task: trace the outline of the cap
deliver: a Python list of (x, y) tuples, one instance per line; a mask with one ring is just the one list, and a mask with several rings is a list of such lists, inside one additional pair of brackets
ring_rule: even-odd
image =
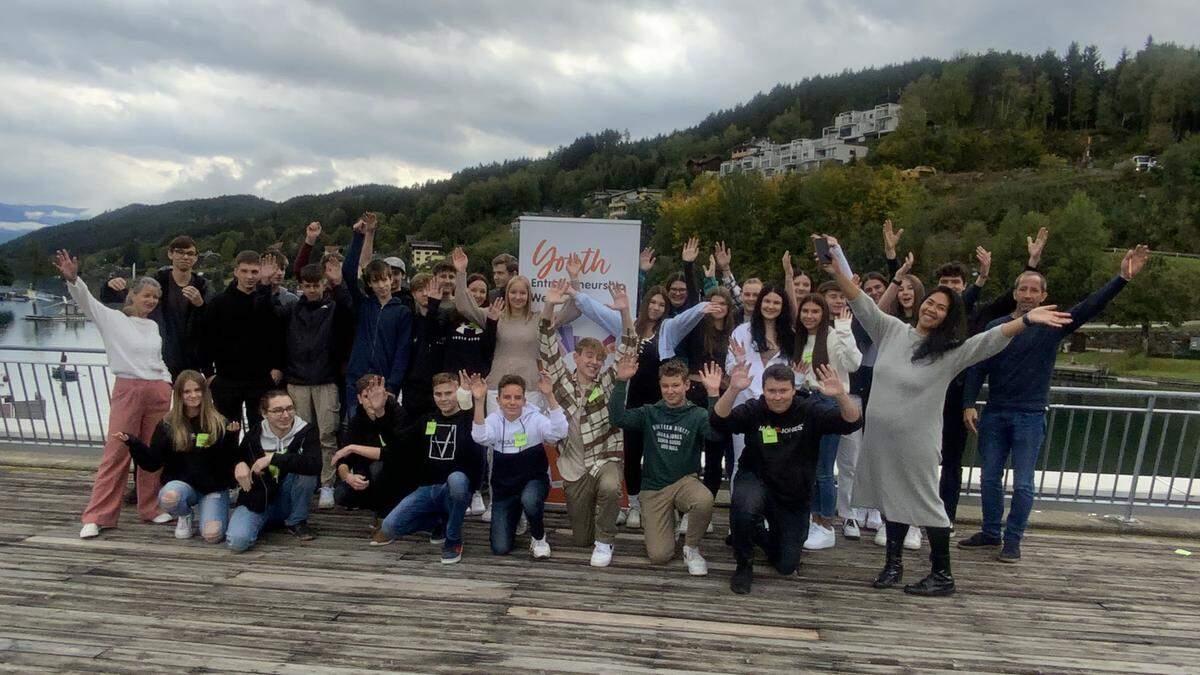
[(406, 266), (403, 260), (398, 257), (392, 256), (383, 259), (384, 263), (393, 268), (399, 268), (401, 271), (406, 273)]

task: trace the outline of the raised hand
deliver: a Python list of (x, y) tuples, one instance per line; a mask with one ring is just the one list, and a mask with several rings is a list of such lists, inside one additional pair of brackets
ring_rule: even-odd
[(452, 252), (452, 262), (458, 273), (465, 273), (468, 268), (469, 260), (465, 252), (461, 246), (456, 246)]
[(486, 399), (487, 393), (487, 382), (478, 374), (470, 374), (469, 388), (473, 398), (479, 401)]
[(794, 276), (794, 271), (790, 251), (785, 251), (782, 256), (782, 265), (785, 276)]
[(726, 246), (724, 242), (717, 242), (714, 246), (714, 255), (716, 264), (718, 269), (723, 272), (729, 272), (731, 261), (731, 250)]
[[(342, 266), (339, 261), (331, 257), (325, 264), (324, 269), (324, 275), (331, 287), (340, 285), (343, 281)], [(430, 287), (436, 287), (440, 288), (440, 284), (431, 283)]]
[(278, 264), (274, 253), (265, 253), (261, 259), (261, 263), (259, 281), (260, 285), (270, 285), (276, 272), (278, 271)]
[(1048, 239), (1048, 229), (1042, 226), (1037, 233), (1035, 238), (1027, 236), (1028, 262), (1029, 267), (1037, 268), (1039, 264), (1046, 244)]
[(1145, 245), (1139, 244), (1132, 249), (1128, 250), (1121, 263), (1121, 276), (1128, 281), (1138, 274), (1144, 266), (1148, 259), (1149, 253), (1149, 248)]
[(504, 311), (506, 304), (505, 298), (497, 297), (488, 308), (486, 314), (487, 319), (494, 321), (499, 321)]
[(729, 372), (729, 389), (740, 392), (746, 389), (751, 385), (750, 368), (750, 363), (743, 361), (739, 361)]
[(1040, 324), (1058, 328), (1068, 325), (1072, 322), (1072, 317), (1069, 313), (1056, 311), (1057, 305), (1045, 305), (1036, 307), (1028, 312), (1025, 316), (1029, 322), (1036, 324)]
[(107, 282), (107, 286), (111, 289), (118, 292), (126, 290), (127, 286), (127, 283), (125, 279), (121, 277), (114, 277)]
[(849, 325), (853, 318), (853, 314), (848, 305), (847, 304), (837, 316), (835, 320), (835, 324)]
[(979, 264), (979, 278), (986, 279), (989, 275), (992, 258), (991, 253), (981, 246), (977, 246), (975, 251), (977, 260)]
[(707, 302), (704, 308), (699, 312), (705, 316), (715, 316), (721, 311), (722, 307), (712, 302)]
[(616, 282), (610, 281), (607, 288), (613, 302), (605, 304), (607, 307), (616, 311), (621, 312), (628, 311), (630, 307), (629, 299), (624, 285)]
[(699, 238), (693, 236), (684, 244), (681, 254), (682, 262), (689, 263), (693, 262), (697, 259), (699, 252)]
[(552, 396), (553, 390), (553, 383), (547, 370), (539, 370), (538, 391), (548, 399)]
[(627, 381), (636, 374), (638, 367), (637, 356), (634, 352), (629, 352), (616, 362), (615, 374), (618, 380)]
[(883, 224), (883, 236), (885, 253), (889, 259), (895, 257), (896, 252), (896, 248), (905, 229), (894, 230), (891, 219), (886, 219)]
[(897, 280), (901, 280), (908, 275), (916, 259), (911, 251), (906, 256), (905, 261), (898, 269), (894, 277)]
[(716, 274), (717, 264), (714, 256), (710, 255), (708, 264), (704, 266), (703, 270), (706, 278), (715, 278)]
[(722, 368), (716, 363), (710, 361), (703, 366), (700, 373), (701, 377), (701, 381), (705, 388), (707, 393), (711, 396), (715, 396), (719, 394), (723, 373)]
[(793, 371), (802, 378), (806, 378), (810, 370), (810, 365), (801, 359), (793, 361), (791, 365)]
[(306, 226), (305, 237), (305, 242), (310, 246), (315, 245), (319, 238), (322, 232), (321, 224), (317, 221), (313, 221)]
[(566, 262), (566, 270), (571, 280), (574, 281), (578, 280), (582, 272), (583, 266), (582, 260), (576, 253), (571, 253)]
[(376, 230), (378, 226), (378, 214), (372, 212), (368, 212), (363, 215), (362, 220), (364, 227), (364, 233), (370, 233)]
[(656, 262), (655, 252), (653, 248), (647, 247), (640, 252), (639, 259), (639, 269), (645, 272), (651, 271)]
[(53, 262), (54, 266), (59, 270), (65, 280), (69, 283), (73, 283), (78, 277), (78, 263), (77, 259), (71, 257), (68, 251), (64, 249), (61, 249), (56, 252)]
[(189, 285), (181, 288), (181, 293), (193, 306), (198, 307), (202, 306), (204, 304), (204, 300), (203, 296), (198, 289), (193, 286)]
[(561, 304), (566, 301), (565, 290), (569, 283), (566, 279), (558, 279), (551, 283), (546, 292), (544, 298), (544, 304), (548, 306), (553, 306)]
[(729, 345), (729, 351), (734, 356), (736, 363), (742, 363), (746, 361), (746, 349), (741, 343), (735, 340), (730, 340)]
[(836, 371), (827, 364), (816, 367), (816, 373), (821, 391), (827, 396), (836, 398), (846, 393), (846, 392)]

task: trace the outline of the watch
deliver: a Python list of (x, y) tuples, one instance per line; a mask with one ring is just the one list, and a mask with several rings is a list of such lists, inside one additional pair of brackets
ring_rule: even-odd
[(1029, 319), (1027, 314), (1023, 315), (1022, 316), (1022, 321), (1026, 327), (1032, 327), (1034, 324)]

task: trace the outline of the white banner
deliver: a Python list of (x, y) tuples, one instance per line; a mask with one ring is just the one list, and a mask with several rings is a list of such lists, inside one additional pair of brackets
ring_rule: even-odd
[[(580, 278), (581, 290), (600, 303), (612, 302), (606, 286), (610, 280), (624, 284), (630, 299), (631, 311), (636, 312), (640, 235), (641, 221), (532, 216), (519, 217), (520, 228), (519, 265), (520, 273), (528, 277), (533, 287), (533, 309), (540, 311), (545, 289), (557, 279), (567, 278), (566, 261), (573, 252), (582, 259), (583, 269)], [(575, 336), (591, 336), (613, 345), (616, 339), (584, 316), (562, 331), (565, 348), (573, 350)]]

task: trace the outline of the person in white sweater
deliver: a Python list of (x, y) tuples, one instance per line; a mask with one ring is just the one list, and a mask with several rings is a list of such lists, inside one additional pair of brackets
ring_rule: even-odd
[[(105, 346), (109, 366), (116, 378), (110, 401), (109, 434), (96, 475), (90, 500), (82, 515), (81, 539), (97, 537), (103, 529), (117, 526), (130, 456), (128, 447), (113, 435), (119, 432), (135, 437), (148, 444), (155, 429), (169, 410), (172, 392), (170, 374), (162, 358), (162, 341), (158, 325), (148, 317), (158, 304), (162, 289), (156, 280), (145, 276), (135, 280), (129, 288), (124, 311), (110, 309), (94, 298), (78, 275), (78, 262), (65, 250), (58, 250), (54, 263), (67, 283), (68, 291), (83, 313), (95, 323)], [(145, 522), (168, 523), (173, 518), (160, 510), (157, 497), (160, 485), (160, 472), (137, 471), (138, 514)]]
[[(859, 368), (862, 358), (851, 330), (851, 316), (843, 306), (840, 316), (834, 317), (823, 295), (813, 293), (800, 298), (796, 329), (797, 353), (798, 359), (794, 366), (805, 387), (821, 395), (825, 393), (817, 373), (820, 366), (827, 365), (834, 371), (844, 391), (849, 389), (849, 374)], [(834, 468), (841, 436), (832, 433), (821, 437), (816, 474), (816, 489), (812, 491), (812, 503), (810, 509), (812, 521), (804, 547), (810, 551), (833, 547), (836, 541), (832, 520), (836, 510), (837, 486), (834, 476)]]

